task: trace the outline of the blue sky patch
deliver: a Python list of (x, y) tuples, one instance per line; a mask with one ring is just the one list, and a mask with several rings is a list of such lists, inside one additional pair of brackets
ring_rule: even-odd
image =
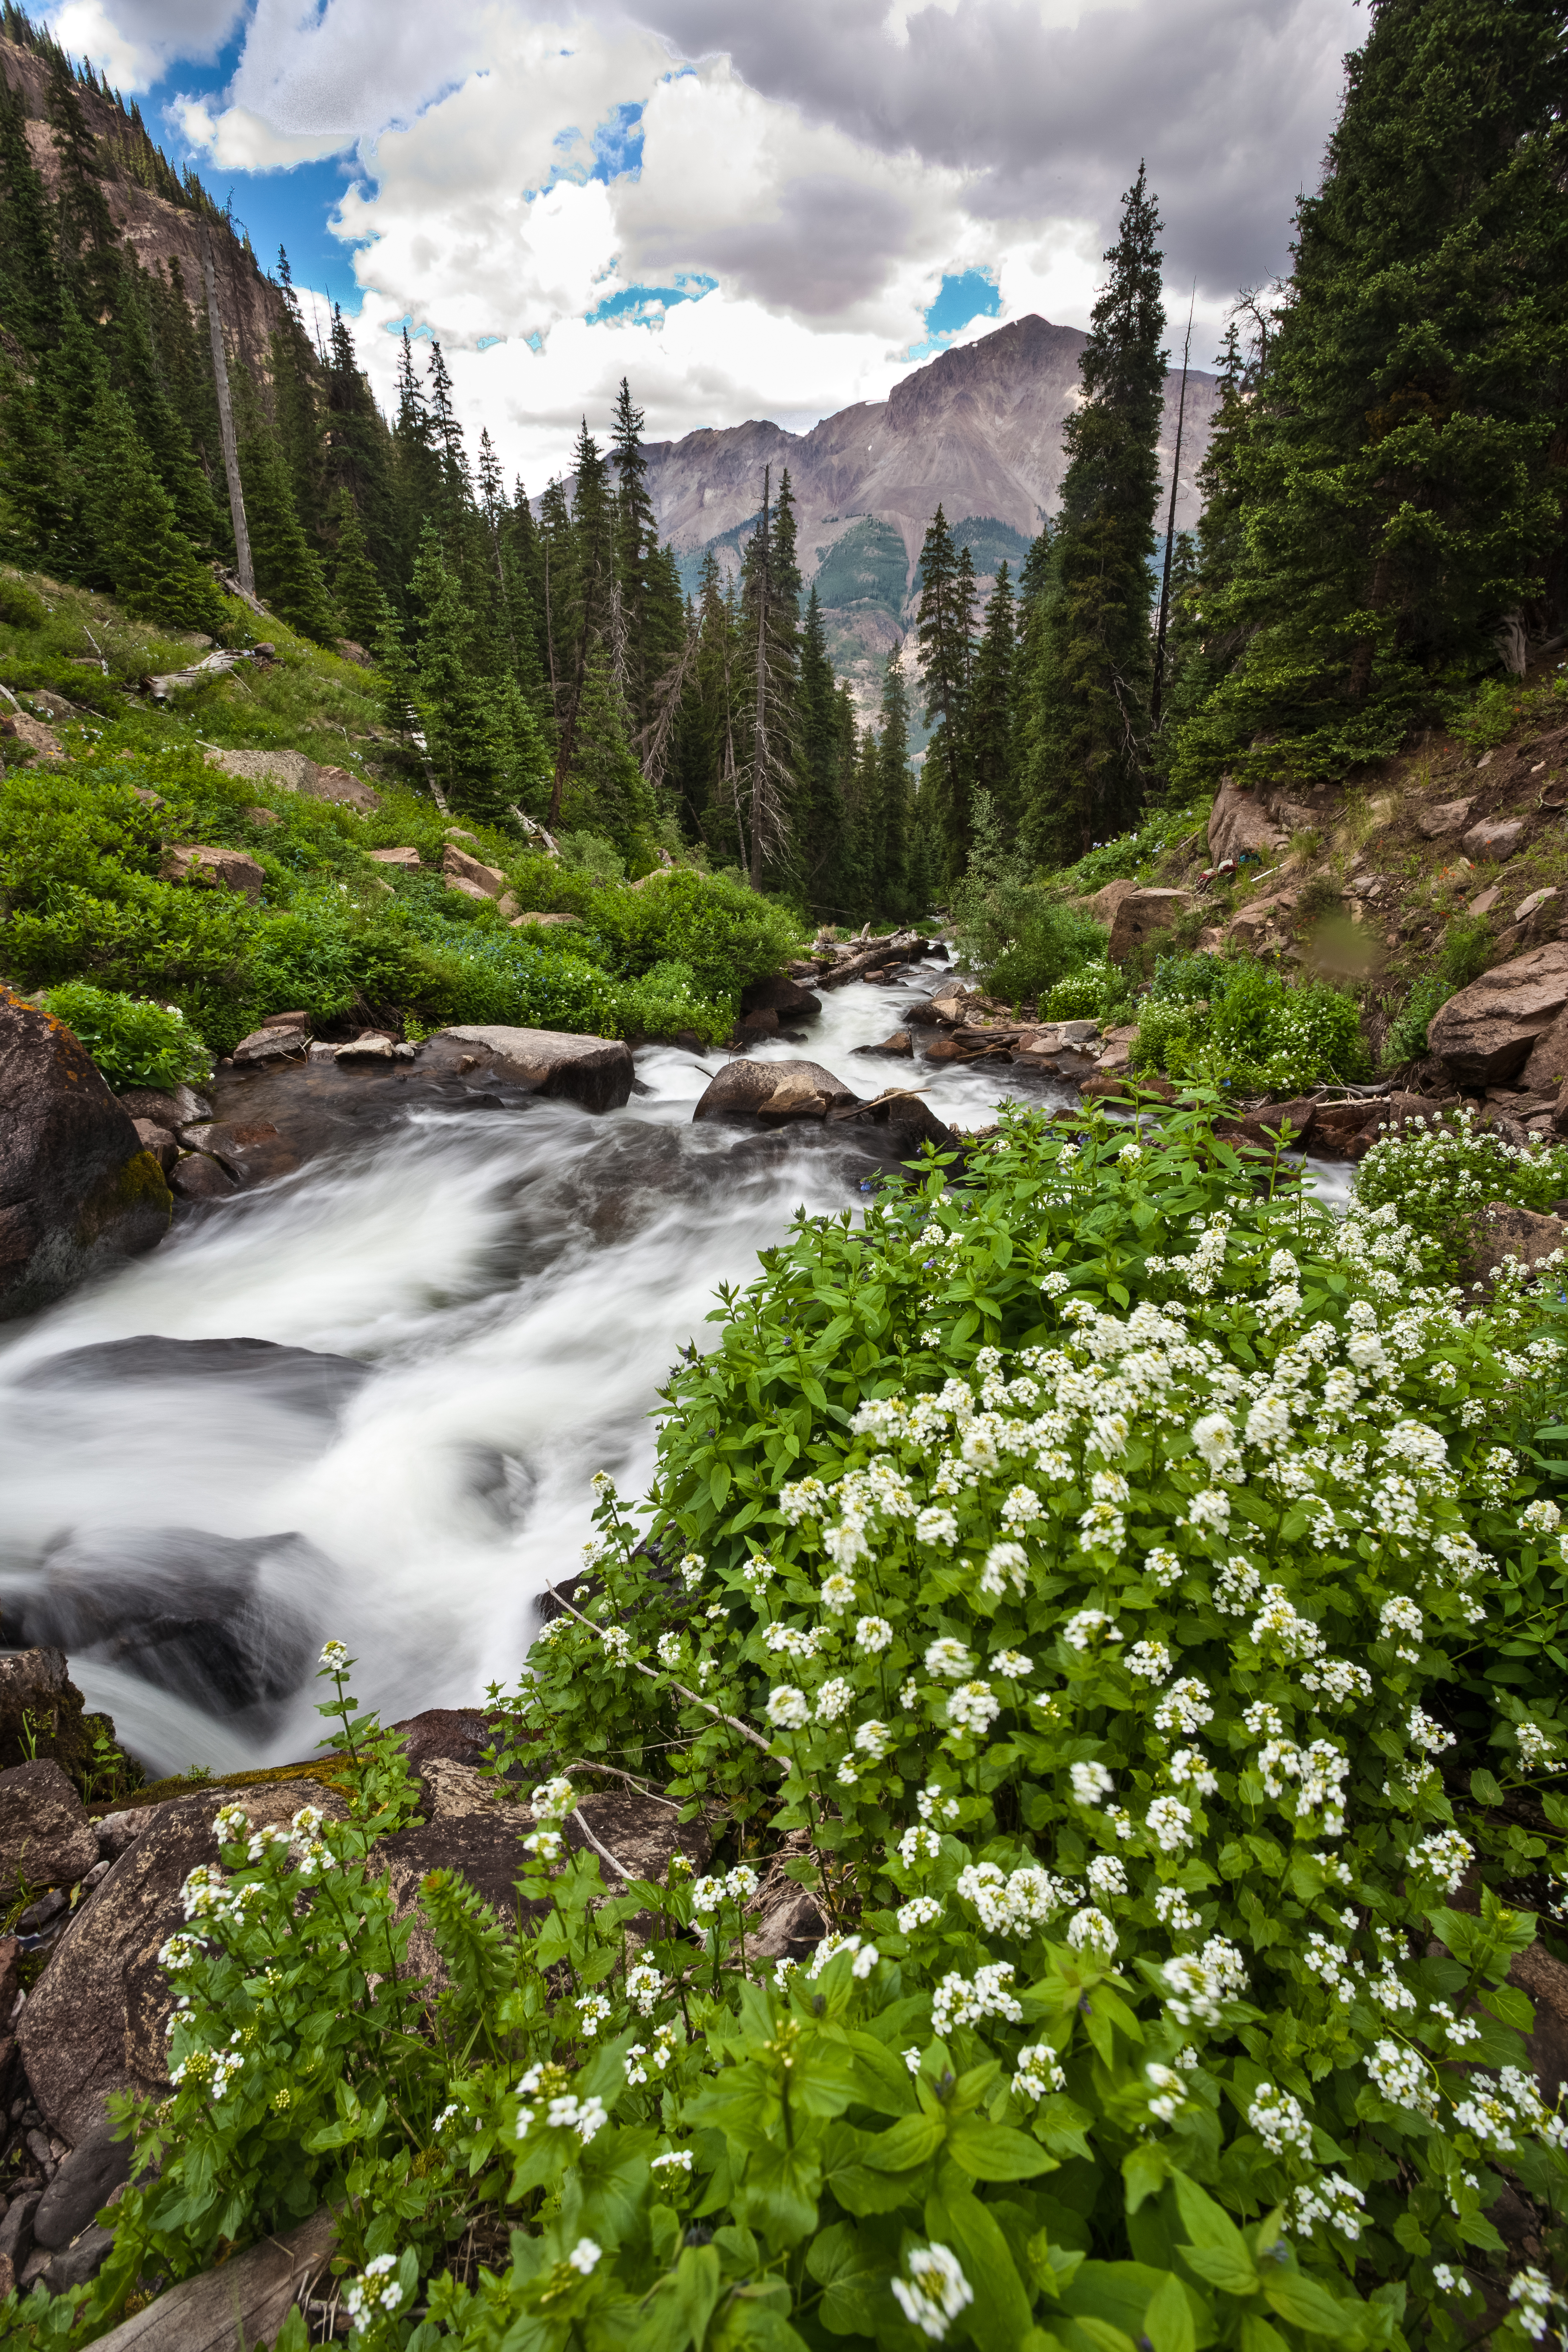
[(704, 272), (677, 273), (670, 286), (633, 285), (605, 298), (584, 317), (587, 324), (604, 323), (616, 319), (629, 319), (634, 324), (654, 324), (664, 310), (683, 300), (699, 299), (715, 288), (719, 280)]
[(984, 268), (972, 268), (961, 273), (943, 275), (938, 294), (924, 313), (926, 338), (913, 346), (902, 356), (913, 360), (930, 358), (944, 349), (952, 337), (978, 317), (994, 317), (1000, 313), (1001, 299), (992, 274)]

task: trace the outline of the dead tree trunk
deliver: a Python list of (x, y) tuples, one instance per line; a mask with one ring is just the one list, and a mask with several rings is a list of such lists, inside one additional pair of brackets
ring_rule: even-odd
[(208, 314), (215, 382), (223, 453), (237, 555), (237, 575), (247, 596), (256, 596), (255, 574), (239, 470), (230, 387), (210, 241), (203, 238), (203, 268)]

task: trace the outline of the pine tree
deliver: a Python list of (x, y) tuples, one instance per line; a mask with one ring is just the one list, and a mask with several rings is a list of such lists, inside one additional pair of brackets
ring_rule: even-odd
[(341, 500), (345, 491), (351, 499), (364, 536), (366, 551), (385, 593), (400, 599), (405, 575), (399, 539), (394, 441), (366, 378), (359, 367), (353, 341), (340, 308), (335, 303), (329, 337), (326, 384), (325, 478)]
[(83, 519), (81, 477), (46, 389), (36, 381), (24, 378), (0, 359), (0, 550), (8, 561), (28, 569), (40, 567), (59, 578), (80, 579), (90, 558)]
[(1132, 822), (1145, 792), (1152, 665), (1149, 622), (1159, 468), (1157, 453), (1165, 368), (1158, 211), (1142, 168), (1124, 200), (1118, 242), (1106, 254), (1110, 275), (1093, 309), (1090, 333), (1080, 359), (1082, 400), (1063, 430), (1068, 466), (1052, 543), (1053, 579), (1028, 687), (1032, 704), (1026, 840), (1035, 852), (1066, 863)]
[(132, 267), (121, 274), (121, 298), (113, 331), (113, 381), (129, 397), (139, 430), (163, 486), (173, 500), (181, 529), (198, 547), (215, 544), (219, 528), (212, 490), (168, 392), (152, 341), (144, 282)]
[(99, 389), (79, 452), (93, 549), (89, 583), (109, 588), (128, 612), (182, 629), (216, 634), (224, 625), (224, 613), (214, 581), (178, 527), (173, 502), (159, 480), (126, 397), (103, 383)]
[(798, 701), (798, 749), (799, 785), (795, 812), (798, 879), (806, 905), (815, 913), (835, 920), (849, 903), (856, 881), (846, 866), (847, 803), (841, 772), (836, 686), (816, 585), (809, 591), (800, 640)]
[(943, 865), (956, 875), (963, 872), (968, 855), (972, 784), (968, 740), (968, 685), (971, 664), (972, 608), (965, 593), (964, 572), (972, 583), (973, 568), (957, 552), (941, 504), (925, 533), (921, 557), (921, 591), (915, 631), (925, 686), (925, 717), (934, 731), (928, 748), (924, 772), (935, 796), (931, 805), (944, 842)]
[(909, 909), (909, 829), (912, 781), (909, 754), (909, 709), (902, 644), (890, 652), (884, 673), (880, 707), (880, 731), (878, 742), (874, 883), (878, 905), (897, 916)]
[(455, 532), (463, 515), (473, 507), (473, 488), (460, 423), (456, 413), (451, 382), (439, 342), (432, 341), (430, 365), (426, 377), (426, 412), (428, 422), (428, 444), (438, 468), (439, 491), (438, 509), (443, 530), (449, 534)]
[[(552, 680), (560, 729), (551, 814), (552, 824), (560, 820), (566, 781), (571, 772), (583, 710), (590, 659), (600, 646), (609, 612), (614, 561), (614, 506), (605, 461), (583, 418), (574, 455), (575, 487), (569, 524), (563, 531), (552, 527), (559, 559), (553, 604), (553, 635), (557, 669)], [(611, 676), (610, 689), (618, 694), (618, 684)]]
[(493, 822), (504, 822), (510, 805), (540, 798), (546, 769), (545, 750), (531, 715), (514, 692), (475, 676), (468, 657), (476, 625), (458, 576), (447, 562), (436, 524), (426, 522), (412, 581), (412, 596), (420, 624), (415, 691), (427, 741), (430, 762), (454, 807)]
[(284, 623), (322, 644), (331, 643), (342, 632), (325, 584), (321, 559), (310, 544), (295, 507), (291, 483), (275, 435), (252, 395), (247, 415), (237, 419), (240, 430), (239, 460), (258, 593)]
[(1240, 438), (1237, 467), (1246, 514), (1246, 550), (1233, 588), (1205, 600), (1205, 619), (1249, 635), (1244, 658), (1183, 735), (1175, 772), (1187, 784), (1213, 778), (1225, 763), (1241, 777), (1342, 777), (1350, 764), (1392, 752), (1409, 724), (1463, 680), (1524, 661), (1524, 635), (1560, 628), (1568, 593), (1568, 538), (1560, 481), (1568, 421), (1568, 208), (1563, 199), (1563, 118), (1568, 100), (1568, 13), (1561, 0), (1381, 0), (1364, 47), (1349, 60), (1347, 91), (1321, 193), (1300, 205), (1293, 274)]
[(44, 183), (33, 162), (26, 130), (26, 112), (20, 94), (5, 76), (0, 74), (0, 308), (12, 332), (28, 352), (37, 352), (48, 339), (57, 310), (58, 262)]
[(414, 363), (409, 331), (404, 327), (397, 366), (397, 405), (393, 428), (393, 477), (398, 578), (407, 578), (419, 551), (425, 520), (439, 511), (441, 501), (441, 472), (439, 457), (433, 447), (430, 422)]
[(317, 359), (305, 331), (285, 248), (279, 247), (277, 282), (282, 312), (268, 341), (274, 425), (300, 517), (308, 522), (308, 537), (320, 539), (315, 525), (325, 507)]
[(1213, 617), (1230, 598), (1246, 559), (1246, 522), (1238, 471), (1248, 425), (1252, 376), (1244, 358), (1236, 316), (1231, 317), (1217, 362), (1219, 402), (1197, 478), (1203, 505), (1196, 535), (1179, 534), (1173, 567), (1167, 653), (1168, 683), (1162, 747), (1167, 764), (1184, 722), (1196, 711), (1234, 667), (1247, 639), (1242, 627), (1223, 625)]
[(974, 790), (987, 793), (1008, 843), (1015, 838), (1021, 812), (1016, 784), (1015, 706), (1016, 684), (1016, 639), (1014, 593), (1007, 563), (1004, 559), (996, 574), (993, 593), (985, 607), (983, 634), (974, 662), (969, 727), (970, 761)]
[(61, 169), (58, 202), (58, 247), (61, 264), (73, 295), (95, 316), (112, 308), (119, 285), (119, 240), (103, 191), (97, 142), (89, 130), (70, 68), (62, 52), (54, 53), (47, 92), (47, 112)]
[(797, 852), (795, 824), (800, 579), (796, 551), (793, 496), (787, 468), (782, 473), (776, 507), (771, 498), (771, 468), (764, 468), (763, 506), (742, 562), (741, 612), (749, 688), (747, 761), (749, 871), (753, 888), (778, 885), (790, 877)]
[(349, 639), (364, 649), (375, 646), (384, 625), (388, 602), (371, 560), (352, 494), (346, 488), (339, 494), (337, 544), (332, 580), (333, 595)]

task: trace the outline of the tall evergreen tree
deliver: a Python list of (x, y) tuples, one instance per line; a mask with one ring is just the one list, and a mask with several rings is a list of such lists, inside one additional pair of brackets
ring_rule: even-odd
[(1183, 735), (1176, 772), (1194, 783), (1228, 764), (1241, 776), (1342, 777), (1348, 764), (1392, 752), (1410, 722), (1465, 677), (1523, 665), (1525, 635), (1559, 629), (1568, 598), (1568, 520), (1561, 485), (1568, 427), (1568, 206), (1563, 199), (1563, 124), (1568, 107), (1568, 9), (1562, 0), (1380, 0), (1365, 46), (1349, 59), (1347, 90), (1321, 192), (1300, 205), (1294, 270), (1241, 437), (1237, 470), (1246, 513), (1246, 551), (1233, 587), (1205, 601), (1205, 619), (1249, 633), (1244, 658)]
[(121, 273), (121, 295), (113, 334), (113, 376), (130, 400), (141, 435), (165, 489), (173, 500), (182, 530), (198, 546), (210, 546), (217, 538), (218, 521), (211, 488), (169, 394), (152, 339), (144, 281), (129, 268)]
[(308, 540), (295, 506), (291, 482), (274, 431), (252, 392), (245, 413), (239, 419), (239, 458), (258, 595), (291, 627), (321, 643), (331, 643), (340, 634), (338, 618), (328, 594), (321, 559)]
[(904, 649), (901, 644), (890, 652), (884, 672), (880, 703), (880, 730), (878, 743), (873, 882), (878, 905), (897, 917), (909, 911), (909, 823), (912, 784), (909, 751), (909, 701), (904, 669)]
[(797, 561), (793, 495), (787, 467), (781, 476), (776, 506), (771, 497), (771, 468), (764, 467), (763, 506), (742, 562), (741, 610), (750, 698), (747, 719), (749, 873), (753, 888), (780, 884), (791, 876), (796, 853), (795, 806), (797, 792), (800, 576)]
[(640, 730), (649, 721), (654, 677), (647, 642), (648, 559), (657, 543), (657, 527), (647, 483), (647, 463), (642, 451), (644, 412), (633, 403), (627, 380), (622, 376), (611, 434), (611, 460), (617, 475), (615, 538), (616, 583), (622, 607), (624, 689), (635, 725)]
[(405, 577), (400, 547), (393, 437), (358, 362), (352, 338), (340, 307), (334, 304), (328, 342), (324, 462), (327, 483), (339, 497), (338, 513), (342, 514), (342, 493), (348, 493), (364, 536), (366, 551), (384, 591), (400, 598)]
[(129, 401), (101, 383), (79, 448), (88, 520), (92, 533), (94, 583), (109, 588), (129, 612), (187, 630), (215, 633), (223, 626), (224, 614), (216, 585), (178, 526), (175, 510), (139, 434)]
[(120, 255), (118, 236), (104, 193), (96, 138), (89, 131), (68, 59), (58, 50), (51, 58), (46, 108), (60, 167), (58, 215), (59, 258), (73, 295), (95, 317), (111, 310), (118, 289)]
[(1149, 624), (1159, 470), (1157, 451), (1166, 362), (1158, 212), (1142, 165), (1124, 201), (1118, 240), (1106, 255), (1110, 273), (1092, 311), (1090, 332), (1080, 359), (1082, 399), (1063, 430), (1068, 466), (1053, 535), (1054, 579), (1029, 686), (1032, 708), (1026, 832), (1030, 846), (1066, 863), (1131, 823), (1145, 793), (1152, 665)]
[(319, 523), (324, 510), (322, 423), (318, 385), (319, 363), (304, 327), (285, 248), (279, 246), (277, 283), (281, 300), (280, 315), (269, 339), (273, 418), (279, 447), (294, 494), (296, 508), (313, 542), (321, 543)]
[(0, 74), (0, 306), (13, 334), (30, 352), (38, 351), (48, 338), (57, 308), (58, 261), (44, 183), (32, 159), (26, 129), (26, 112), (21, 95), (6, 78)]
[(348, 637), (363, 648), (375, 646), (384, 625), (387, 602), (375, 569), (370, 561), (366, 542), (351, 491), (345, 489), (339, 494), (337, 542), (332, 578), (333, 595)]
[(970, 761), (974, 790), (987, 793), (1008, 842), (1015, 837), (1020, 813), (1016, 785), (1015, 709), (1016, 684), (1016, 641), (1014, 590), (1005, 559), (999, 566), (992, 595), (985, 607), (983, 633), (973, 666), (969, 731)]
[[(571, 772), (585, 698), (590, 661), (604, 638), (610, 606), (614, 561), (614, 501), (606, 463), (583, 418), (574, 454), (575, 482), (569, 523), (563, 529), (552, 515), (552, 552), (557, 560), (552, 600), (552, 632), (556, 670), (552, 684), (559, 718), (559, 738), (551, 805), (552, 824), (560, 820), (566, 781)], [(606, 664), (607, 691), (618, 694), (620, 687)]]
[(496, 822), (504, 822), (510, 806), (539, 801), (547, 770), (547, 752), (530, 713), (507, 681), (500, 688), (474, 673), (469, 656), (477, 628), (458, 574), (448, 563), (434, 520), (426, 524), (412, 583), (412, 598), (420, 624), (416, 689), (433, 768), (454, 808)]
[(944, 843), (944, 866), (961, 875), (968, 856), (972, 785), (968, 742), (968, 687), (970, 672), (972, 609), (966, 594), (965, 572), (971, 583), (973, 570), (960, 558), (940, 502), (923, 541), (921, 557), (921, 592), (915, 630), (925, 688), (925, 718), (933, 730), (925, 761), (926, 778), (934, 794), (931, 805)]
[(835, 682), (816, 584), (809, 591), (800, 638), (797, 733), (799, 783), (794, 814), (799, 884), (808, 908), (835, 921), (848, 905), (857, 882), (846, 869), (847, 810)]

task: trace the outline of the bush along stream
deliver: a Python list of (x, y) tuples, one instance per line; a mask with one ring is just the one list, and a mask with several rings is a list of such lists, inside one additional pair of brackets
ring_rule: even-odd
[[(1439, 1240), (1401, 1223), (1395, 1201), (1331, 1215), (1279, 1158), (1218, 1144), (1201, 1108), (1147, 1129), (1010, 1112), (957, 1183), (937, 1163), (850, 1217), (803, 1219), (749, 1287), (721, 1295), (713, 1350), (681, 1362), (664, 1393), (657, 1479), (636, 1510), (601, 1479), (595, 1537), (516, 1689), (490, 1692), (494, 1790), (516, 1807), (516, 1900), (503, 1914), (442, 1869), (400, 1896), (376, 1846), (419, 1801), (403, 1748), (346, 1696), (347, 1653), (328, 1643), (331, 1801), (254, 1831), (240, 1791), (216, 1813), (222, 1864), (195, 1870), (162, 1963), (175, 1991), (167, 2094), (126, 2110), (137, 2165), (96, 2281), (5, 2305), (1, 2341), (79, 2343), (238, 2250), (331, 2214), (339, 2283), (280, 2321), (276, 2345), (299, 2352), (337, 2315), (364, 2347), (655, 2352), (961, 2343), (1045, 2352), (1516, 2345), (1560, 2336), (1568, 2154), (1521, 1974), (1551, 1979), (1563, 1830), (1562, 1670), (1568, 1552), (1548, 1444), (1563, 1409), (1561, 1301), (1509, 1268), (1479, 1306), (1446, 1285)], [(711, 1834), (711, 1857), (646, 1879), (567, 1832), (600, 1772), (630, 1778)]]

